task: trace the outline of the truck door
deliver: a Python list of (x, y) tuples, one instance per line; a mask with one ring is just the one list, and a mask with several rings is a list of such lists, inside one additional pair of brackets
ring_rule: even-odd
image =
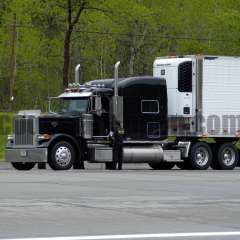
[(94, 117), (93, 130), (93, 135), (96, 136), (103, 136), (103, 137), (108, 135), (110, 130), (110, 117), (109, 113), (110, 107), (110, 101), (108, 97), (102, 97), (101, 100), (102, 109), (101, 114), (94, 114), (93, 119)]

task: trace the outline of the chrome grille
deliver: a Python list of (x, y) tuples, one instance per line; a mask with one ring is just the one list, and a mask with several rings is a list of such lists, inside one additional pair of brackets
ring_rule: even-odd
[(33, 142), (34, 130), (34, 123), (33, 118), (16, 118), (14, 122), (14, 126), (15, 144), (18, 145), (33, 145), (34, 141)]

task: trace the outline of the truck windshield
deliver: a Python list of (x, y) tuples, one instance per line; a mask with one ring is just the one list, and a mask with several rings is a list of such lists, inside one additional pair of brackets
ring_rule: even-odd
[(63, 98), (65, 99), (61, 99), (60, 109), (59, 113), (63, 113), (61, 114), (68, 113), (76, 114), (81, 113), (86, 113), (88, 110), (89, 103), (89, 99), (87, 98), (77, 98), (79, 99), (73, 98), (75, 99), (67, 98)]

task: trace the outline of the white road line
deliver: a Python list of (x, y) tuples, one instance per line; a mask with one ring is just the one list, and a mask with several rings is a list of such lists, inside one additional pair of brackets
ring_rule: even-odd
[(200, 232), (180, 233), (165, 233), (145, 234), (135, 234), (115, 235), (108, 235), (78, 236), (55, 237), (51, 237), (33, 238), (22, 238), (8, 239), (4, 239), (0, 238), (0, 240), (101, 240), (122, 239), (136, 239), (157, 238), (178, 238), (187, 237), (191, 238), (198, 237), (206, 237), (227, 236), (240, 236), (240, 231), (235, 231), (233, 232)]

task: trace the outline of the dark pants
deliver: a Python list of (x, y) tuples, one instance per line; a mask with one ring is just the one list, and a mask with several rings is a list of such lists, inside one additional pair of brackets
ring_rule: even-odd
[(123, 158), (122, 149), (122, 143), (121, 139), (115, 138), (113, 146), (113, 164), (118, 166), (118, 169), (121, 170), (122, 168), (122, 162)]

